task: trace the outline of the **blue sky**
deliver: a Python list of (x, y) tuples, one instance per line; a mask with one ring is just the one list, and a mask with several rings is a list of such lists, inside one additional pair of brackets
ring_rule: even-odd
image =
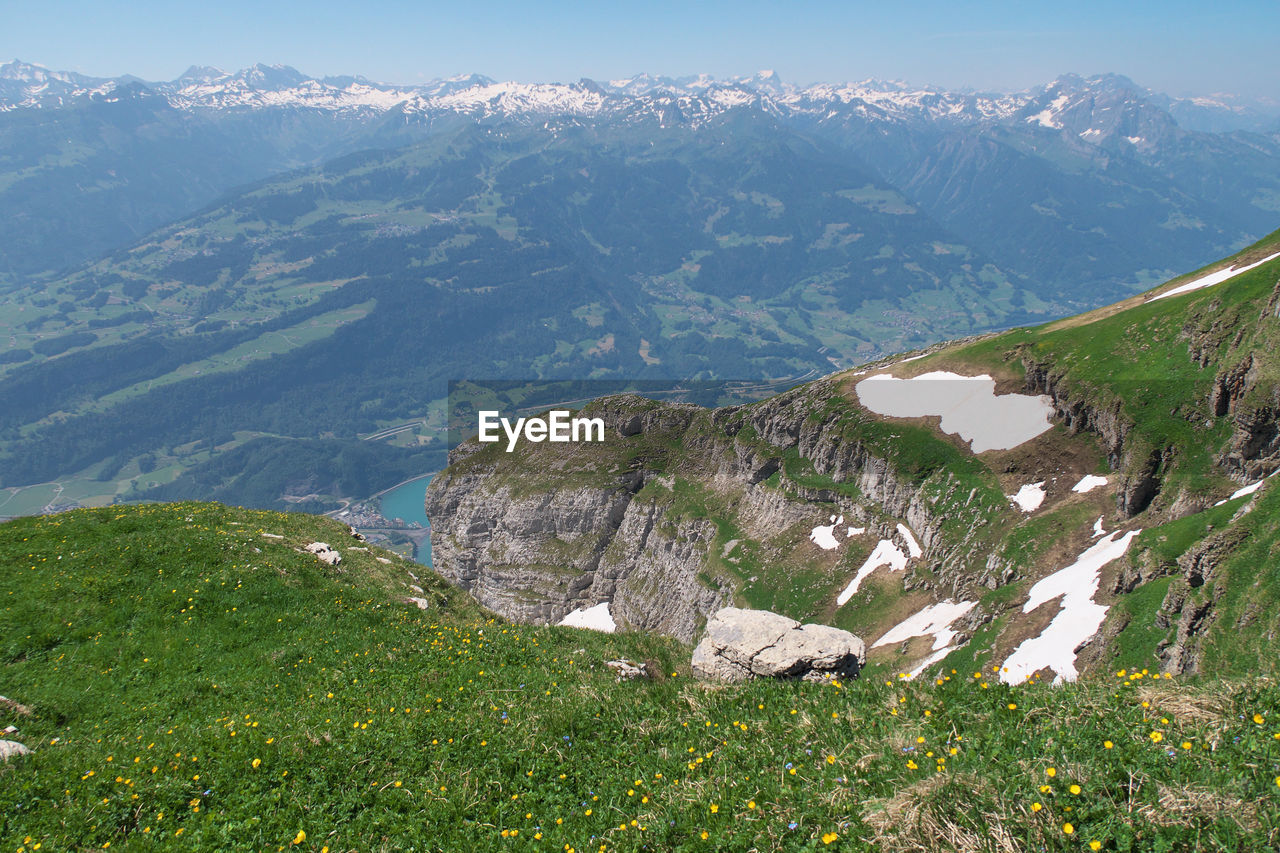
[(118, 4), (79, 0), (21, 4), (6, 0), (0, 30), (0, 59), (15, 58), (98, 76), (132, 73), (151, 80), (172, 79), (193, 63), (236, 69), (258, 62), (290, 64), (312, 75), (358, 73), (377, 80), (404, 83), (474, 71), (504, 80), (568, 82), (583, 77), (612, 79), (637, 73), (743, 75), (768, 68), (797, 83), (881, 78), (977, 89), (1021, 89), (1063, 73), (1123, 72), (1142, 84), (1176, 95), (1224, 92), (1280, 98), (1280, 54), (1274, 43), (1280, 28), (1280, 1), (1270, 0), (1216, 4), (1170, 0), (1163, 2), (969, 2), (965, 0), (906, 2), (756, 2), (618, 2), (474, 3), (203, 0), (199, 3), (146, 0)]

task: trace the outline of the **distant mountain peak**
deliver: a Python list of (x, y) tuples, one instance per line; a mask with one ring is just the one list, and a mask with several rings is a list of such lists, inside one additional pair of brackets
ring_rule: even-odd
[(193, 81), (202, 82), (211, 82), (229, 76), (228, 72), (213, 66), (202, 66), (192, 65), (178, 77), (175, 82)]
[(482, 74), (472, 72), (469, 74), (460, 74), (445, 78), (444, 82), (453, 83), (465, 83), (475, 85), (490, 85), (496, 82), (494, 79)]
[(87, 81), (91, 79), (73, 72), (55, 71), (37, 64), (25, 62), (16, 58), (11, 61), (0, 66), (0, 79), (38, 83), (43, 83), (51, 80), (66, 83), (82, 80)]
[(1142, 98), (1152, 93), (1150, 90), (1137, 84), (1130, 78), (1122, 74), (1108, 73), (1086, 76), (1075, 73), (1061, 74), (1041, 89), (1045, 92), (1123, 91)]
[(49, 70), (41, 66), (26, 62), (16, 57), (9, 62), (0, 64), (0, 79), (31, 79), (37, 75), (49, 74)]
[(269, 65), (258, 63), (250, 68), (240, 71), (234, 76), (252, 85), (276, 88), (287, 88), (296, 86), (311, 79), (293, 67), (281, 64)]

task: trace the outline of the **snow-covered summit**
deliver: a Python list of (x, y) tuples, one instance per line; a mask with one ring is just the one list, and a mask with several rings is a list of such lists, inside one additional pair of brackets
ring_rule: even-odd
[(85, 95), (107, 91), (124, 82), (124, 77), (119, 81), (90, 77), (73, 72), (51, 70), (43, 66), (15, 59), (0, 65), (0, 113), (21, 108), (56, 108)]
[[(289, 66), (259, 64), (230, 73), (210, 66), (192, 66), (173, 81), (145, 84), (177, 109), (189, 111), (294, 108), (375, 116), (399, 108), (410, 119), (432, 120), (451, 115), (487, 120), (548, 121), (606, 117), (697, 126), (732, 110), (754, 110), (818, 125), (858, 122), (926, 123), (948, 125), (1007, 123), (1037, 132), (1052, 131), (1068, 134), (1090, 144), (1150, 148), (1184, 121), (1238, 125), (1266, 112), (1266, 104), (1247, 106), (1229, 96), (1178, 100), (1146, 90), (1119, 74), (1084, 77), (1067, 74), (1048, 84), (1019, 93), (973, 93), (874, 79), (844, 83), (821, 83), (803, 87), (786, 82), (773, 70), (725, 80), (704, 74), (676, 78), (640, 73), (628, 78), (570, 83), (521, 83), (468, 74), (408, 85), (381, 83), (358, 76), (311, 77)], [(135, 78), (93, 78), (16, 61), (0, 65), (0, 110), (64, 107), (87, 95), (104, 93)]]
[(52, 83), (62, 83), (70, 85), (85, 85), (103, 81), (96, 78), (92, 78), (73, 72), (51, 70), (43, 66), (16, 59), (0, 65), (0, 80), (21, 82), (37, 85), (46, 85)]
[(1104, 145), (1110, 148), (1153, 150), (1165, 140), (1176, 137), (1181, 131), (1168, 109), (1170, 100), (1141, 87), (1123, 75), (1107, 74), (1086, 78), (1075, 75), (1065, 75), (1045, 86), (1032, 90), (1026, 103), (1013, 117), (1014, 121), (1071, 135), (1093, 145)]
[(228, 73), (216, 67), (210, 66), (200, 66), (192, 65), (177, 78), (175, 82), (209, 82), (230, 76)]

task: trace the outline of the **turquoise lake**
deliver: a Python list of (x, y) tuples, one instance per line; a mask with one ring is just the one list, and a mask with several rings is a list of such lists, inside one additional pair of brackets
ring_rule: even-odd
[(416, 522), (424, 527), (429, 526), (424, 507), (425, 492), (434, 474), (429, 474), (403, 484), (385, 493), (381, 498), (380, 507), (381, 514), (388, 519), (398, 518), (409, 524)]
[[(434, 474), (428, 474), (403, 484), (385, 493), (380, 500), (380, 512), (387, 519), (400, 519), (407, 524), (417, 523), (423, 527), (429, 527), (429, 522), (425, 514), (424, 505), (425, 492)], [(425, 565), (430, 565), (431, 556), (430, 539), (423, 538), (414, 559)]]

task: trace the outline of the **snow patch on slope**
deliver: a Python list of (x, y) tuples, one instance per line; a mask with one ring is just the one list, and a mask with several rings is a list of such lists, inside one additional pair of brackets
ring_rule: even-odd
[(976, 601), (956, 602), (950, 598), (942, 602), (926, 607), (892, 628), (872, 644), (872, 648), (902, 642), (916, 636), (934, 636), (933, 651), (947, 648), (957, 634), (950, 627), (952, 623), (969, 612), (977, 603)]
[[(844, 515), (837, 517), (833, 515), (829, 518), (830, 524), (826, 525), (815, 526), (809, 535), (810, 540), (823, 550), (832, 550), (838, 547), (840, 543), (835, 537), (835, 529), (844, 524)], [(848, 528), (851, 537), (855, 528)]]
[(886, 566), (892, 571), (901, 571), (905, 569), (909, 558), (900, 548), (888, 540), (880, 540), (875, 548), (866, 560), (855, 576), (837, 598), (837, 606), (843, 606), (858, 590), (862, 581), (876, 569), (882, 566)]
[(1239, 267), (1231, 267), (1212, 272), (1165, 292), (1152, 297), (1146, 301), (1151, 302), (1215, 285), (1276, 259), (1280, 257), (1280, 251), (1252, 264)]
[(1046, 497), (1045, 487), (1045, 481), (1035, 483), (1023, 485), (1016, 494), (1007, 496), (1011, 502), (1018, 506), (1025, 513), (1032, 513), (1041, 506)]
[(833, 550), (839, 546), (839, 541), (834, 538), (835, 523), (830, 525), (814, 527), (810, 534), (809, 538), (820, 548), (824, 550)]
[(1059, 96), (1044, 110), (1027, 118), (1027, 123), (1037, 123), (1041, 126), (1054, 129), (1061, 129), (1063, 124), (1056, 118), (1069, 99), (1069, 95), (1064, 94)]
[(856, 384), (855, 390), (862, 405), (876, 414), (895, 417), (941, 416), (940, 429), (970, 442), (973, 453), (996, 449), (1011, 449), (1047, 431), (1051, 426), (1052, 405), (1049, 397), (1015, 394), (995, 395), (995, 381), (988, 375), (964, 376), (945, 371), (934, 371), (909, 379), (899, 379), (887, 374), (876, 374)]
[(1081, 494), (1087, 493), (1096, 488), (1107, 485), (1108, 481), (1107, 477), (1095, 475), (1085, 475), (1079, 482), (1072, 487), (1072, 491)]
[(1075, 680), (1078, 674), (1075, 665), (1076, 649), (1098, 632), (1109, 608), (1092, 600), (1100, 585), (1100, 569), (1124, 554), (1139, 531), (1131, 531), (1121, 536), (1118, 531), (1098, 541), (1080, 555), (1076, 562), (1042, 579), (1031, 588), (1022, 613), (1029, 613), (1049, 601), (1061, 596), (1060, 611), (1039, 636), (1023, 641), (1004, 662), (999, 676), (1004, 683), (1020, 684), (1036, 671), (1048, 667), (1055, 672), (1054, 684)]
[(1227, 498), (1217, 502), (1213, 505), (1218, 506), (1223, 505), (1229, 501), (1250, 495), (1257, 491), (1265, 482), (1279, 472), (1275, 472), (1267, 477), (1252, 484), (1243, 487), (1237, 490)]
[(581, 608), (566, 615), (558, 624), (564, 626), (590, 629), (610, 633), (615, 632), (616, 626), (610, 612), (609, 602), (603, 602), (589, 608)]
[(896, 528), (907, 544), (909, 557), (917, 558), (923, 555), (923, 551), (911, 530), (904, 524), (898, 523)]

